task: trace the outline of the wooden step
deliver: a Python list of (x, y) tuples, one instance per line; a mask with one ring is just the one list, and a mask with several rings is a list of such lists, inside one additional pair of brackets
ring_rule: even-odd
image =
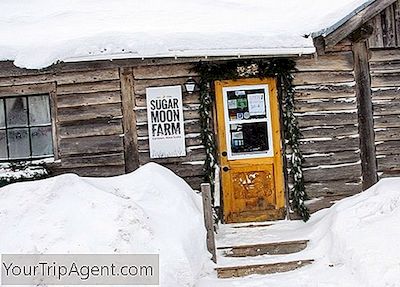
[(241, 277), (250, 275), (254, 274), (258, 274), (262, 275), (269, 274), (285, 272), (294, 270), (310, 264), (315, 260), (310, 259), (308, 260), (304, 260), (285, 262), (266, 264), (248, 265), (244, 266), (224, 267), (220, 267), (215, 269), (217, 272), (218, 278), (224, 278)]
[(295, 253), (304, 250), (307, 246), (308, 240), (299, 240), (297, 241), (291, 241), (271, 243), (261, 244), (247, 245), (224, 247), (218, 247), (217, 249), (225, 251), (222, 254), (227, 257), (244, 257), (248, 256), (271, 255), (275, 255)]

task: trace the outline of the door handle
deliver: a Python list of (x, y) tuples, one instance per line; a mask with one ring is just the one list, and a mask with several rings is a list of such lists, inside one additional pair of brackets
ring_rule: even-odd
[(225, 172), (227, 172), (231, 169), (229, 167), (225, 166), (221, 169)]
[(227, 152), (225, 151), (224, 151), (220, 154), (222, 154), (222, 156), (226, 157), (227, 156)]

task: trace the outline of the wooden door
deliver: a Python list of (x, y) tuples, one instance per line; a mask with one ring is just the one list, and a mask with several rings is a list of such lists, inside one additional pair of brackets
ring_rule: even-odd
[(219, 160), (221, 167), (224, 219), (225, 223), (273, 220), (283, 218), (285, 213), (284, 180), (282, 162), (282, 155), (280, 125), (276, 83), (275, 79), (269, 78), (267, 79), (248, 79), (233, 81), (219, 81), (215, 82), (217, 117), (217, 128), (219, 152)]

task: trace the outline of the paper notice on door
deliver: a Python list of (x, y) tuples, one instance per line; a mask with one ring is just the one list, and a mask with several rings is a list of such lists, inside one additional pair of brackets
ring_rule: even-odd
[(232, 132), (232, 139), (236, 139), (240, 140), (243, 139), (243, 132)]
[(237, 107), (237, 100), (235, 99), (231, 99), (233, 100), (228, 100), (228, 109), (236, 109)]
[(250, 115), (254, 116), (257, 115), (264, 115), (266, 114), (265, 99), (265, 95), (262, 93), (257, 93), (255, 94), (249, 94), (247, 95), (248, 101), (248, 108)]

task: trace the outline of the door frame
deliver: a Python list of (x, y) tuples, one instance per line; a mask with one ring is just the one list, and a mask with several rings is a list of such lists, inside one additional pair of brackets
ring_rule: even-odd
[[(285, 193), (285, 180), (283, 164), (283, 145), (281, 131), (281, 117), (276, 78), (248, 78), (246, 79), (214, 81), (215, 94), (216, 128), (217, 135), (218, 161), (221, 168), (229, 162), (239, 161), (244, 164), (248, 165), (261, 162), (273, 164), (274, 177), (275, 181), (275, 200), (276, 204), (275, 209), (264, 216), (258, 216), (249, 221), (259, 221), (283, 219), (285, 215), (286, 202)], [(273, 157), (252, 158), (240, 159), (234, 159), (228, 160), (227, 156), (221, 156), (221, 151), (227, 151), (226, 134), (226, 125), (225, 118), (223, 88), (232, 87), (254, 85), (261, 85), (265, 84), (269, 87), (270, 108), (272, 129)], [(223, 184), (221, 184), (222, 200), (222, 207), (224, 222), (229, 221), (227, 211), (232, 210), (230, 197), (232, 195), (223, 191)], [(221, 170), (222, 175), (221, 178), (222, 181), (223, 174)], [(223, 123), (221, 127), (219, 123)]]

